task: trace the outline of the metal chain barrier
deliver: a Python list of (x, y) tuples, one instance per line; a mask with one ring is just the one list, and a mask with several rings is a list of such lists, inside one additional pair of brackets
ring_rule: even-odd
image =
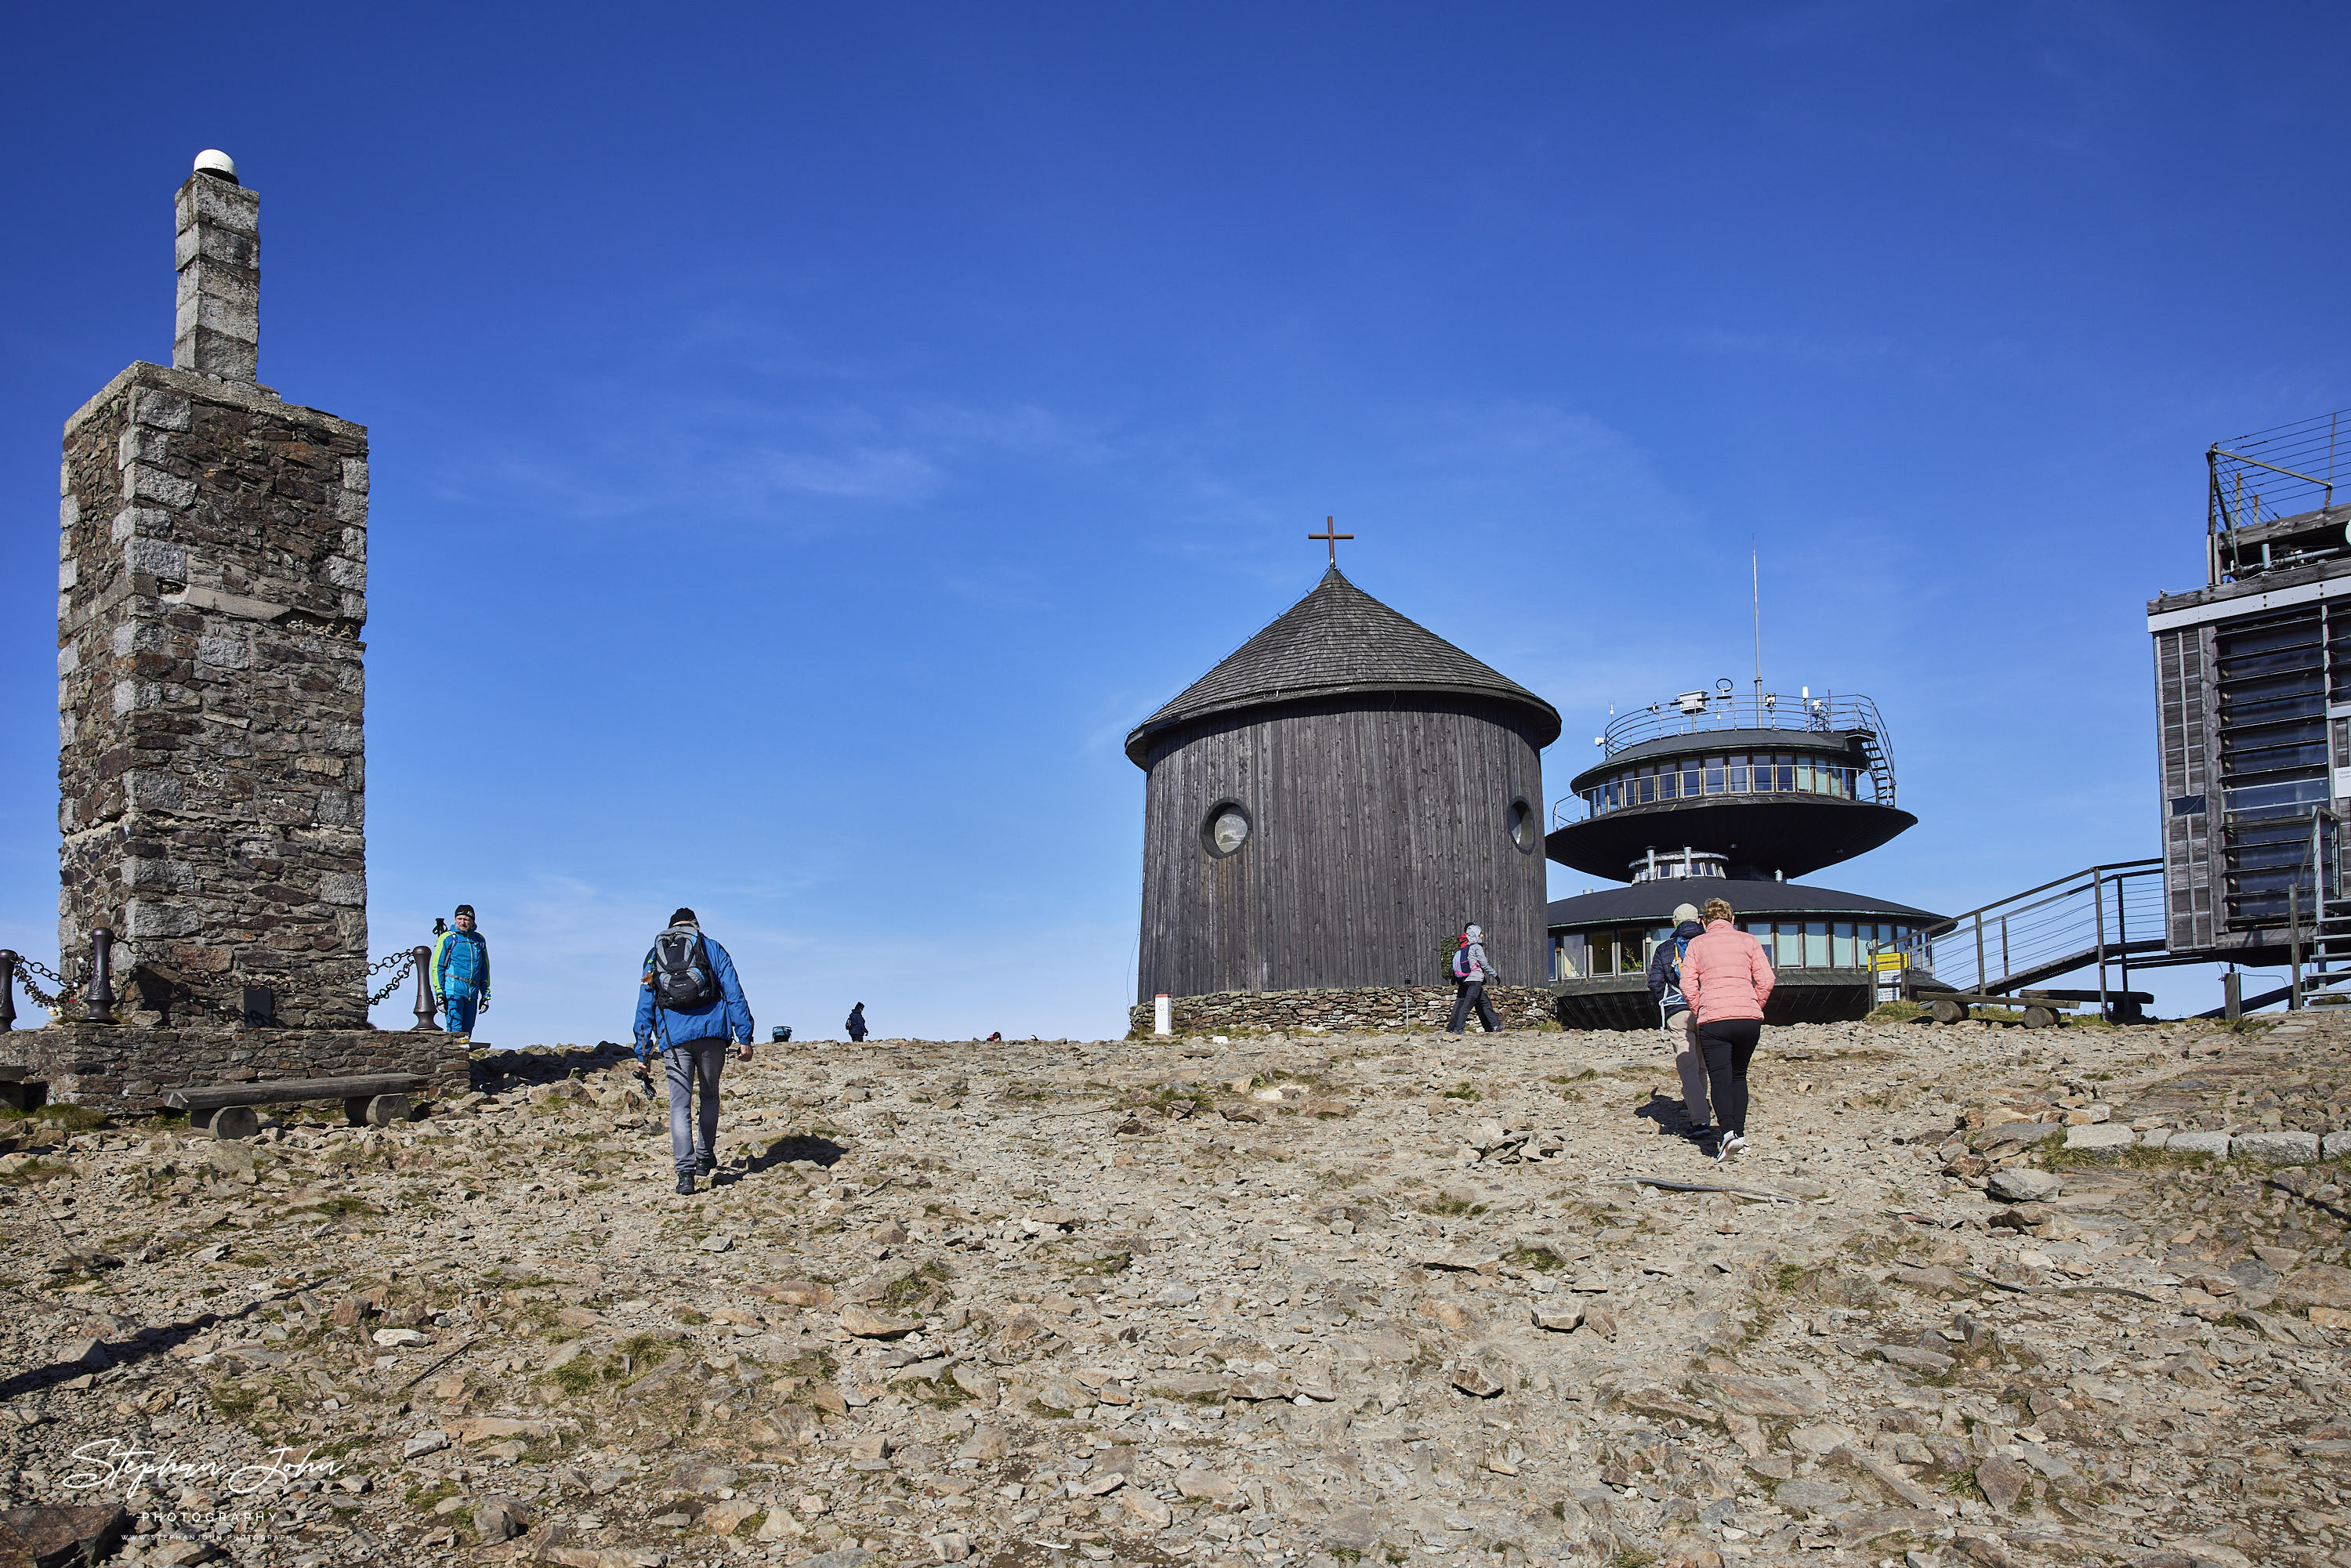
[[(63, 1005), (78, 990), (78, 984), (28, 956), (17, 955), (14, 976), (0, 975), (0, 986), (17, 983), (37, 1006), (56, 1016), (62, 1012)], [(397, 951), (370, 965), (365, 974), (371, 978), (389, 969), (393, 971), (384, 985), (369, 998), (369, 1008), (381, 1004), (395, 993), (415, 970), (413, 949)], [(243, 1007), (200, 994), (182, 981), (172, 985), (172, 1004), (194, 1004), (240, 1021), (244, 1017)], [(57, 988), (53, 993), (34, 983), (35, 975), (46, 979)]]
[(392, 955), (371, 966), (367, 973), (371, 977), (395, 963), (400, 966), (386, 984), (370, 997), (368, 1006), (371, 1009), (386, 1000), (403, 984), (413, 969), (414, 958), (413, 951)]
[[(37, 1005), (53, 1014), (58, 1013), (62, 998), (72, 991), (74, 986), (54, 971), (28, 957), (19, 955), (16, 963), (21, 972), (16, 981)], [(32, 982), (31, 975), (39, 975), (57, 986), (57, 994), (46, 993)], [(0, 983), (5, 983), (5, 977), (0, 977)]]

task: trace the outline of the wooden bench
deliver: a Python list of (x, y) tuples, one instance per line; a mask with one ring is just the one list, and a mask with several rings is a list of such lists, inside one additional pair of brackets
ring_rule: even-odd
[(341, 1099), (351, 1124), (386, 1125), (410, 1117), (413, 1111), (413, 1094), (429, 1082), (423, 1073), (402, 1072), (320, 1079), (271, 1080), (175, 1090), (165, 1095), (168, 1108), (189, 1112), (192, 1126), (208, 1126), (216, 1139), (231, 1140), (250, 1137), (259, 1129), (252, 1106)]
[[(2032, 1029), (2055, 1027), (2061, 1013), (2097, 1002), (2097, 993), (2074, 990), (2026, 988), (2014, 995), (1968, 992), (1913, 981), (1905, 987), (1911, 998), (1922, 1005), (1938, 1023), (1953, 1024), (1969, 1019), (1971, 1007), (1983, 1006), (2023, 1009), (2023, 1026)], [(2107, 993), (2110, 1003), (2153, 1003), (2151, 993), (2115, 991)]]

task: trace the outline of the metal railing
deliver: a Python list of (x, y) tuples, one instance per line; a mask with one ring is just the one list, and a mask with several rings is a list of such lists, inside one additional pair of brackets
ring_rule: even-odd
[[(1925, 928), (1914, 937), (1909, 964), (1959, 991), (2003, 995), (2093, 964), (2098, 967), (2097, 997), (2104, 1009), (2111, 990), (2127, 992), (2130, 955), (2160, 953), (2167, 948), (2162, 861), (2150, 859), (2092, 866)], [(2119, 964), (2121, 982), (2109, 988), (2108, 969)]]
[(1890, 738), (1875, 702), (1864, 695), (1824, 694), (1817, 696), (1772, 693), (1740, 695), (1724, 679), (1713, 690), (1685, 693), (1613, 717), (1601, 739), (1606, 758), (1646, 741), (1717, 729), (1781, 730), (1824, 735), (1866, 732), (1890, 760)]
[(2230, 531), (2332, 507), (2340, 438), (2351, 433), (2343, 410), (2213, 444), (2208, 450), (2208, 532)]

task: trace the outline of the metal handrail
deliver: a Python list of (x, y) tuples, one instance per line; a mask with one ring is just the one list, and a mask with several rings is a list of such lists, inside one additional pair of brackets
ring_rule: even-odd
[(1826, 735), (1866, 731), (1890, 758), (1890, 737), (1876, 704), (1865, 695), (1824, 694), (1816, 697), (1765, 692), (1760, 696), (1740, 695), (1719, 681), (1714, 691), (1698, 691), (1667, 698), (1612, 718), (1601, 738), (1605, 757), (1649, 740), (1719, 729), (1782, 730)]
[[(1963, 989), (2002, 994), (2092, 963), (2098, 967), (2101, 1007), (2109, 1002), (2108, 967), (2120, 963), (2123, 991), (2127, 991), (2130, 956), (2163, 950), (2162, 860), (2144, 859), (2089, 867), (1923, 928), (1914, 937), (1916, 967)], [(2130, 935), (2135, 914), (2142, 935)]]
[[(2346, 411), (2339, 411), (2212, 444), (2208, 450), (2208, 533), (2231, 531), (2311, 510), (2331, 509), (2336, 465)], [(2247, 469), (2257, 469), (2297, 483), (2247, 494)], [(2316, 508), (2303, 506), (2315, 492)]]

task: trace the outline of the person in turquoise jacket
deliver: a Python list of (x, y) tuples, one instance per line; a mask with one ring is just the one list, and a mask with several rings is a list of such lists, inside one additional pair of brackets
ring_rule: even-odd
[(460, 904), (454, 912), (455, 928), (439, 936), (433, 954), (431, 980), (434, 996), (444, 1010), (444, 1028), (450, 1032), (469, 1037), (478, 1011), (486, 1009), (489, 999), (490, 969), (486, 939), (475, 929), (475, 915), (472, 905)]

